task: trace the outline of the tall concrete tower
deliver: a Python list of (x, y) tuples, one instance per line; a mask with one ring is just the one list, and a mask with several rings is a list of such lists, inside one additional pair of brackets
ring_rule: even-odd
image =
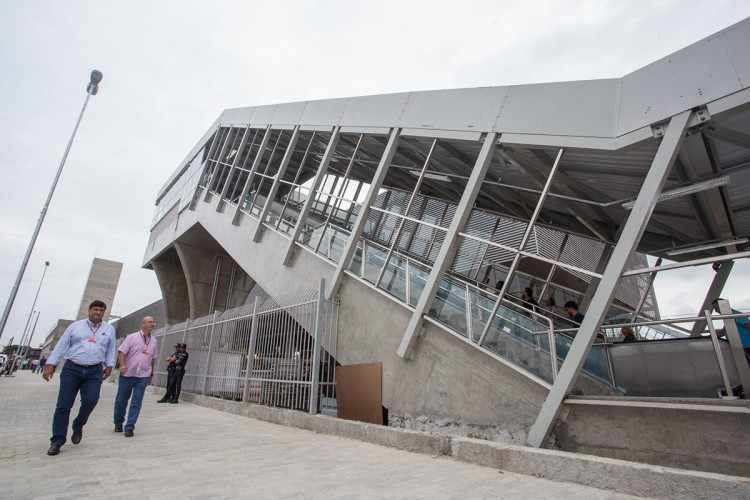
[(108, 319), (112, 309), (112, 305), (119, 281), (123, 265), (121, 262), (112, 261), (98, 258), (94, 258), (90, 270), (83, 294), (76, 319), (82, 319), (88, 317), (88, 306), (94, 300), (103, 300), (107, 305), (107, 312), (104, 319)]

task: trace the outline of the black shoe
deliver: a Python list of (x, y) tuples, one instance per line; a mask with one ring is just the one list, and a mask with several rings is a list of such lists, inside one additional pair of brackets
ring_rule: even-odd
[(119, 433), (123, 432), (123, 428), (122, 425), (115, 425), (114, 430), (114, 432)]
[(134, 434), (133, 430), (125, 430), (124, 435), (126, 437), (133, 437), (134, 435)]
[(176, 399), (169, 400), (169, 403), (172, 404), (177, 404), (178, 402), (178, 400), (177, 399)]
[(60, 445), (56, 444), (51, 444), (47, 452), (47, 455), (52, 456), (58, 455), (60, 452)]
[(170, 400), (165, 397), (163, 397), (163, 398), (157, 401), (157, 403), (165, 403), (170, 402), (168, 401)]
[(82, 438), (82, 429), (75, 430), (74, 428), (71, 438), (71, 442), (74, 444), (79, 444)]

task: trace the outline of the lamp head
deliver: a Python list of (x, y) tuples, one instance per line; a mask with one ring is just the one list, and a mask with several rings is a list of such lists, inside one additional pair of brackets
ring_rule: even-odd
[(90, 81), (88, 84), (86, 89), (88, 93), (92, 95), (96, 95), (98, 91), (98, 84), (103, 80), (103, 74), (99, 71), (95, 69), (91, 71), (90, 77)]

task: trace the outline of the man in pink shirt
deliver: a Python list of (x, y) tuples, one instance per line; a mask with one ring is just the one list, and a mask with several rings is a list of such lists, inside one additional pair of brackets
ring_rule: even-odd
[(146, 387), (150, 384), (153, 373), (155, 359), (158, 353), (157, 341), (150, 335), (156, 323), (153, 317), (148, 316), (143, 318), (140, 330), (127, 336), (118, 349), (118, 354), (120, 374), (114, 408), (114, 418), (115, 432), (123, 432), (123, 424), (125, 420), (126, 408), (130, 399), (130, 404), (124, 430), (125, 437), (132, 437), (140, 411)]

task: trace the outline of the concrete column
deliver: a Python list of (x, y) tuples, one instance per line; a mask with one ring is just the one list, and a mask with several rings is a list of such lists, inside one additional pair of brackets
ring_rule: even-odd
[(384, 181), (394, 156), (398, 148), (400, 129), (394, 127), (390, 133), (389, 138), (359, 213), (351, 231), (342, 255), (337, 265), (327, 296), (330, 300), (337, 291), (341, 281), (343, 274), (356, 250), (357, 244), (366, 224), (370, 207), (376, 200), (381, 187)]
[(313, 179), (310, 192), (302, 207), (285, 253), (282, 260), (283, 265), (287, 266), (291, 265), (291, 261), (294, 251), (297, 239), (302, 229), (302, 225), (307, 217), (309, 213), (317, 191), (319, 189), (321, 181), (325, 178), (331, 158), (334, 153), (339, 140), (340, 132), (340, 127), (336, 126), (333, 130), (328, 144), (322, 158), (318, 169)]
[(178, 255), (174, 248), (166, 251), (151, 262), (154, 271), (161, 291), (165, 306), (167, 324), (177, 324), (189, 318), (190, 312), (189, 294), (184, 272)]
[(586, 315), (572, 344), (555, 382), (546, 399), (538, 416), (529, 433), (528, 444), (538, 447), (543, 445), (556, 420), (564, 400), (578, 377), (580, 371), (612, 300), (621, 275), (631, 254), (637, 247), (645, 230), (682, 144), (689, 119), (693, 112), (687, 111), (672, 118), (652, 162), (634, 205), (629, 215), (596, 290)]
[(255, 173), (258, 168), (263, 156), (263, 154), (271, 134), (271, 127), (268, 125), (260, 144), (259, 149), (249, 170), (245, 184), (238, 200), (234, 215), (233, 214), (232, 224), (238, 225), (243, 201), (247, 195)]
[(422, 293), (411, 317), (396, 354), (402, 358), (406, 358), (410, 356), (416, 338), (421, 332), (423, 324), (423, 316), (430, 310), (444, 273), (454, 260), (459, 244), (458, 234), (464, 227), (467, 222), (488, 169), (490, 165), (497, 140), (498, 134), (494, 132), (485, 135), (483, 144), (457, 207), (456, 212), (446, 234)]
[(263, 207), (259, 215), (259, 220), (252, 239), (255, 242), (260, 242), (263, 234), (263, 223), (273, 204), (276, 196), (278, 192), (281, 180), (284, 176), (289, 163), (292, 157), (300, 135), (299, 126), (295, 126), (287, 148), (285, 152)]

